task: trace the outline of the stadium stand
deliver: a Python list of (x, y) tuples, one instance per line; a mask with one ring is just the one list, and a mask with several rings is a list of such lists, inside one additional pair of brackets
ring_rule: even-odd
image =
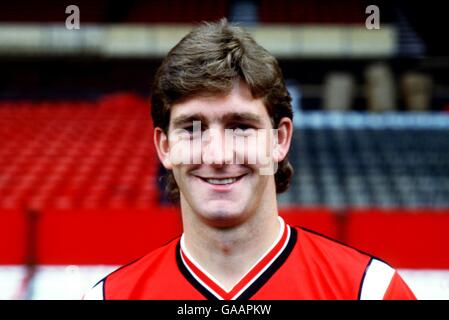
[[(152, 143), (152, 130), (147, 99), (126, 92), (103, 96), (96, 101), (34, 102), (3, 102), (0, 107), (0, 153), (0, 199), (3, 252), (0, 263), (12, 264), (27, 263), (31, 255), (33, 264), (120, 264), (135, 258), (181, 233), (179, 214), (176, 209), (162, 205), (158, 181), (160, 167)], [(300, 121), (294, 136), (291, 159), (296, 172), (290, 191), (282, 199), (282, 214), (288, 222), (310, 228), (336, 239), (359, 243), (361, 233), (373, 238), (358, 224), (373, 225), (370, 221), (353, 217), (372, 217), (364, 214), (348, 213), (352, 210), (374, 208), (390, 210), (397, 209), (443, 210), (449, 206), (449, 163), (448, 122), (433, 116), (373, 115), (308, 112), (298, 114)], [(402, 259), (401, 266), (416, 266), (406, 257), (410, 252), (396, 250), (392, 256)], [(402, 243), (408, 243), (407, 237), (412, 237), (420, 223), (413, 222), (412, 227), (401, 231)], [(433, 234), (446, 244), (447, 239), (442, 230)], [(36, 245), (30, 247), (29, 235), (36, 234)], [(109, 251), (119, 245), (124, 245), (123, 250)], [(396, 215), (385, 215), (387, 221)], [(426, 254), (422, 259), (431, 263)], [(127, 237), (128, 243), (120, 242)], [(7, 248), (6, 243), (15, 243)], [(440, 266), (437, 258), (435, 266)]]
[(205, 20), (208, 21), (218, 20), (222, 17), (227, 15), (228, 5), (228, 1), (224, 0), (213, 1), (197, 0), (187, 2), (185, 1), (172, 0), (160, 2), (156, 1), (148, 1), (140, 0), (134, 2), (134, 5), (130, 9), (126, 18), (125, 21), (135, 23), (169, 23), (174, 24), (198, 22)]
[(9, 208), (66, 208), (129, 207), (144, 208), (158, 200), (158, 189), (155, 183), (158, 168), (152, 143), (152, 131), (147, 102), (139, 97), (118, 94), (93, 102), (3, 102), (0, 107), (0, 134), (3, 138), (0, 147), (0, 166), (2, 173), (0, 180), (1, 206)]
[[(301, 122), (294, 134), (294, 144), (292, 160), (297, 171), (292, 185), (291, 200), (304, 206), (324, 204), (332, 208), (361, 207), (371, 206), (383, 208), (400, 207), (427, 207), (444, 208), (449, 206), (449, 147), (447, 117), (438, 115), (427, 117), (423, 115), (417, 117), (378, 115), (371, 116), (371, 120), (356, 113), (344, 117), (337, 115), (317, 113), (299, 114)], [(440, 122), (441, 127), (435, 126)]]
[(359, 1), (345, 1), (345, 7), (338, 2), (327, 0), (318, 2), (310, 0), (303, 1), (285, 0), (276, 1), (262, 0), (260, 3), (260, 20), (264, 23), (275, 23), (306, 24), (314, 23), (323, 24), (355, 24), (365, 22), (359, 12), (364, 12), (363, 2)]
[(248, 24), (273, 53), (280, 55), (280, 63), (295, 98), (295, 129), (290, 158), (295, 170), (291, 188), (280, 196), (280, 213), (288, 223), (310, 229), (380, 257), (397, 267), (420, 299), (449, 299), (449, 260), (446, 252), (449, 245), (449, 134), (448, 62), (443, 58), (426, 60), (421, 57), (427, 51), (434, 53), (441, 41), (423, 28), (423, 21), (414, 21), (412, 13), (427, 14), (422, 8), (381, 6), (382, 29), (378, 33), (364, 30), (366, 1), (231, 0), (157, 1), (132, 0), (125, 2), (76, 0), (81, 12), (82, 29), (78, 33), (65, 30), (66, 6), (73, 2), (44, 0), (37, 2), (17, 0), (0, 9), (0, 66), (3, 72), (0, 91), (0, 299), (77, 299), (106, 274), (176, 237), (182, 232), (179, 209), (167, 204), (162, 192), (161, 168), (153, 146), (148, 90), (152, 75), (164, 54), (193, 23), (228, 16), (231, 21)]
[[(51, 0), (42, 0), (37, 2), (24, 0), (18, 0), (1, 7), (0, 13), (0, 21), (3, 23), (7, 22), (22, 23), (38, 22), (57, 23), (65, 20), (67, 16), (66, 12), (66, 7), (74, 3), (67, 1), (60, 1), (56, 2)], [(107, 15), (110, 4), (110, 2), (106, 0), (93, 1), (85, 0), (77, 0), (76, 4), (84, 9), (83, 11), (82, 9), (83, 21), (91, 23), (94, 22), (99, 23), (106, 22), (108, 18)]]

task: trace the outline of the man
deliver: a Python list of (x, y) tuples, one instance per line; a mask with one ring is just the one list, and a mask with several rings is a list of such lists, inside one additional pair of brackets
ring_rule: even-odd
[(414, 299), (413, 294), (395, 270), (383, 262), (356, 250), (300, 228), (288, 226), (278, 215), (276, 194), (287, 190), (293, 172), (287, 158), (293, 130), (290, 100), (277, 60), (260, 46), (241, 28), (230, 26), (225, 19), (217, 23), (204, 24), (194, 29), (169, 52), (155, 76), (152, 100), (152, 116), (155, 128), (154, 140), (159, 158), (169, 173), (168, 190), (171, 198), (180, 202), (184, 232), (180, 238), (132, 263), (117, 270), (99, 282), (85, 298), (89, 299), (373, 299)]

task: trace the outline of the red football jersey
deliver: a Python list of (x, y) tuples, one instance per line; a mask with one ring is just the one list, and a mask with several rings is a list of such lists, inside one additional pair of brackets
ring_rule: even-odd
[(103, 279), (86, 295), (85, 299), (116, 299), (199, 300), (203, 299), (244, 300), (347, 299), (417, 299), (396, 271), (387, 264), (369, 255), (303, 228), (289, 226), (280, 218), (281, 224), (280, 231), (276, 241), (230, 291), (226, 291), (215, 278), (200, 266), (186, 250), (183, 237), (174, 240), (165, 246), (152, 252), (140, 259), (113, 272)]

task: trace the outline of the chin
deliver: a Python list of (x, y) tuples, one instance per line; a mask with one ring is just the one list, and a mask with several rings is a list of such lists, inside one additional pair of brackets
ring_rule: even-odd
[(245, 219), (245, 210), (240, 208), (234, 205), (228, 207), (222, 204), (217, 203), (206, 208), (199, 208), (198, 212), (204, 220), (207, 220), (209, 224), (219, 227), (231, 227), (236, 225), (240, 223)]

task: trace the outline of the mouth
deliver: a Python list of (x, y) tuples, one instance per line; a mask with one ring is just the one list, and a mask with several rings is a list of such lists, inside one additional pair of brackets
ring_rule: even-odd
[(196, 176), (199, 178), (203, 181), (211, 185), (220, 186), (230, 185), (235, 183), (245, 176), (247, 174), (244, 174), (239, 176), (233, 177), (225, 177), (221, 178), (211, 177), (200, 177)]

